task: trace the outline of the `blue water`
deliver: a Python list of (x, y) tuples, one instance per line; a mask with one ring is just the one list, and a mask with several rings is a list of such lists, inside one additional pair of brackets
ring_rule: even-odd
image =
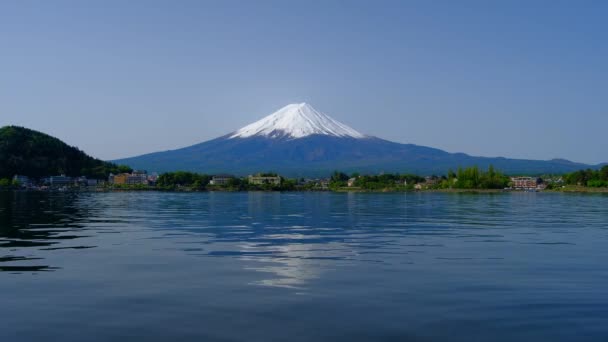
[(417, 193), (399, 194), (273, 193), (167, 193), (145, 192), (105, 193), (46, 193), (0, 192), (0, 341), (462, 341), (608, 341), (608, 196), (542, 193), (470, 194)]

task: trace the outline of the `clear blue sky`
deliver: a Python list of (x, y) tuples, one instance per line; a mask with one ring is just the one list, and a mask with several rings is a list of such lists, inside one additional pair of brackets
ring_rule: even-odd
[(187, 146), (226, 134), (293, 102), (310, 102), (314, 107), (363, 132), (391, 140), (429, 146), (476, 155), (547, 159), (558, 157), (589, 163), (608, 161), (608, 1), (168, 1), (52, 1), (0, 0), (0, 125), (17, 124), (44, 131), (101, 158), (110, 159)]

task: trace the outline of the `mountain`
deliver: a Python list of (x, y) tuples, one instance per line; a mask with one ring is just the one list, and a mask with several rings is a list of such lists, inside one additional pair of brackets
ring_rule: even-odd
[(545, 161), (501, 158), (476, 157), (461, 153), (449, 153), (438, 149), (410, 144), (397, 143), (366, 135), (316, 110), (306, 103), (291, 104), (260, 120), (219, 138), (180, 149), (154, 153), (118, 160), (139, 169), (154, 171), (188, 170), (209, 173), (228, 172), (243, 175), (263, 171), (275, 171), (288, 176), (324, 176), (335, 170), (350, 172), (408, 172), (420, 174), (445, 174), (447, 170), (476, 165), (485, 168), (491, 164), (509, 174), (532, 174), (569, 172), (594, 166), (558, 159)]
[(64, 174), (68, 176), (85, 176), (99, 179), (106, 178), (110, 172), (126, 171), (128, 167), (119, 167), (115, 164), (99, 160), (89, 156), (75, 147), (70, 146), (58, 139), (37, 131), (17, 126), (5, 126), (0, 129), (0, 178), (11, 178), (15, 175), (23, 175), (36, 178), (47, 176)]

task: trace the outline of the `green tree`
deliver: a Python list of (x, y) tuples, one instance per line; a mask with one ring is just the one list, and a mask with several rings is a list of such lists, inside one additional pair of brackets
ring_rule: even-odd
[(600, 180), (607, 182), (608, 182), (608, 165), (606, 165), (602, 167), (599, 172), (599, 176)]
[(179, 187), (185, 187), (197, 190), (203, 189), (209, 182), (211, 178), (209, 175), (201, 174), (190, 172), (181, 171), (172, 172), (164, 173), (159, 176), (157, 180), (157, 187), (164, 189), (175, 189)]
[[(498, 171), (490, 164), (487, 171), (481, 171), (477, 166), (471, 167), (465, 169), (459, 168), (457, 175), (456, 182), (454, 182), (454, 187), (464, 189), (500, 189), (505, 187), (508, 183), (509, 179), (505, 175)], [(449, 176), (447, 180), (452, 180)]]
[(329, 183), (330, 188), (334, 188), (345, 187), (349, 178), (347, 174), (343, 173), (344, 172), (335, 171), (332, 175), (330, 179), (330, 185)]

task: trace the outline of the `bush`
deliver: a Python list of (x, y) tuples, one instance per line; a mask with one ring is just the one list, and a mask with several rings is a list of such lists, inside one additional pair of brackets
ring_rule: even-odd
[(608, 186), (608, 182), (600, 180), (591, 180), (587, 182), (587, 186), (590, 187), (594, 187), (598, 188), (600, 187), (604, 187)]

